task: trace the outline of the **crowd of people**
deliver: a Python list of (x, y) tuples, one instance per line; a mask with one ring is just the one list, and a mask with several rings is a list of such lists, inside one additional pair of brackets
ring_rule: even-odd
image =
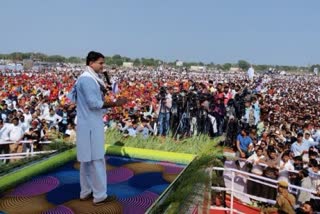
[[(273, 76), (272, 79), (268, 79), (254, 89), (257, 93), (254, 95), (248, 95), (245, 101), (246, 112), (251, 111), (252, 118), (248, 125), (240, 126), (240, 131), (236, 137), (235, 149), (239, 158), (236, 162), (238, 167), (259, 176), (263, 176), (267, 178), (277, 180), (283, 184), (288, 188), (289, 184), (303, 187), (305, 189), (312, 190), (314, 194), (302, 190), (296, 191), (297, 194), (293, 205), (299, 206), (310, 205), (315, 212), (320, 210), (319, 204), (320, 188), (319, 154), (320, 144), (320, 114), (319, 110), (320, 102), (320, 96), (319, 78), (316, 76)], [(247, 179), (247, 192), (253, 195), (269, 199), (278, 200), (279, 194), (276, 188), (271, 187), (253, 179)], [(257, 122), (254, 113), (258, 109), (260, 113), (260, 117)]]
[[(265, 75), (256, 75), (251, 69), (249, 77), (244, 73), (225, 73), (213, 72), (199, 73), (167, 67), (162, 67), (157, 69), (143, 68), (122, 69), (118, 68), (108, 69), (112, 84), (110, 91), (106, 95), (105, 100), (114, 100), (120, 97), (125, 97), (130, 100), (122, 107), (110, 108), (104, 117), (106, 129), (112, 129), (119, 130), (125, 136), (135, 137), (139, 135), (146, 137), (153, 135), (176, 137), (186, 137), (202, 134), (206, 134), (212, 137), (226, 134), (224, 145), (233, 148), (241, 160), (246, 160), (246, 169), (252, 173), (298, 185), (320, 191), (319, 151), (320, 133), (320, 94), (319, 77), (312, 75), (281, 75), (277, 74)], [(24, 151), (25, 147), (17, 142), (23, 140), (33, 139), (38, 141), (55, 139), (59, 135), (71, 142), (75, 142), (76, 116), (76, 106), (69, 100), (67, 95), (73, 86), (80, 71), (58, 70), (53, 69), (44, 71), (19, 71), (5, 70), (0, 73), (0, 101), (0, 140), (16, 142), (8, 146), (11, 153)], [(266, 191), (259, 183), (248, 182), (248, 191), (254, 195), (276, 199), (276, 190), (270, 189)], [(301, 192), (296, 199), (299, 204), (312, 200), (312, 195)]]
[(0, 76), (0, 85), (1, 89), (0, 94), (0, 147), (2, 153), (18, 153), (25, 152), (30, 146), (30, 144), (24, 144), (20, 141), (34, 141), (34, 149), (41, 150), (42, 145), (38, 142), (45, 141), (51, 141), (60, 138), (64, 138), (68, 142), (75, 143), (75, 125), (74, 121), (76, 113), (76, 107), (72, 104), (66, 104), (67, 99), (65, 95), (72, 86), (75, 79), (75, 74), (70, 73), (54, 72), (18, 71), (6, 70), (1, 72)]

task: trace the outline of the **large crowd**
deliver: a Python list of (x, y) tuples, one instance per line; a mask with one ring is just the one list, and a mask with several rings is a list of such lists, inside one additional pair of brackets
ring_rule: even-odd
[[(159, 69), (139, 68), (117, 68), (107, 69), (112, 83), (110, 90), (105, 98), (111, 100), (121, 96), (128, 98), (129, 102), (124, 106), (109, 109), (104, 118), (106, 129), (115, 129), (127, 136), (135, 137), (140, 135), (145, 138), (152, 135), (168, 136), (180, 138), (203, 134), (213, 137), (225, 134), (224, 145), (233, 148), (240, 160), (246, 160), (246, 169), (252, 173), (274, 179), (282, 180), (289, 183), (320, 191), (319, 151), (320, 133), (320, 80), (318, 76), (305, 74), (305, 75), (256, 74), (248, 77), (246, 73), (194, 72), (167, 67), (163, 67)], [(58, 137), (62, 137), (70, 143), (75, 143), (76, 135), (76, 107), (67, 97), (81, 71), (59, 70), (52, 69), (43, 71), (19, 71), (5, 70), (0, 72), (0, 140), (15, 142), (7, 146), (1, 144), (1, 150), (9, 150), (10, 153), (21, 152), (28, 148), (24, 145), (18, 143), (22, 140), (34, 140), (38, 141), (53, 140)], [(255, 195), (274, 199), (276, 194), (275, 190), (267, 190), (258, 183), (248, 181), (248, 192)], [(313, 200), (311, 194), (305, 194), (301, 191), (296, 200), (300, 204)], [(41, 143), (36, 147), (41, 151)]]

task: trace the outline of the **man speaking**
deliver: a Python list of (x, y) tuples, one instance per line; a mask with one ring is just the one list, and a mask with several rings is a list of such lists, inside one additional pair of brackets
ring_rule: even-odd
[(103, 115), (105, 112), (105, 108), (120, 106), (126, 103), (126, 99), (119, 99), (115, 102), (108, 102), (104, 101), (104, 93), (107, 89), (105, 84), (98, 74), (103, 72), (104, 62), (104, 57), (101, 53), (90, 51), (86, 59), (86, 69), (78, 79), (73, 90), (73, 96), (77, 106), (77, 130), (76, 128), (77, 138), (76, 142), (77, 148), (77, 158), (80, 163), (80, 183), (81, 189), (80, 196), (80, 200), (90, 200), (93, 196), (93, 204), (97, 206), (102, 205), (108, 202), (114, 201), (116, 197), (107, 195), (107, 183), (106, 166), (104, 157), (105, 153), (104, 145), (105, 143), (104, 136), (104, 130)]

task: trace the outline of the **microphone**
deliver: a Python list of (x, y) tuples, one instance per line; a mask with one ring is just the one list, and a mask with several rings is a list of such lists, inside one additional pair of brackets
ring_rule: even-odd
[(107, 71), (104, 71), (103, 74), (107, 83), (109, 86), (107, 86), (107, 89), (112, 90), (112, 83), (111, 82), (108, 74)]
[(111, 84), (110, 79), (106, 70), (105, 72), (104, 70), (103, 74), (106, 80), (108, 85), (111, 85), (112, 83)]

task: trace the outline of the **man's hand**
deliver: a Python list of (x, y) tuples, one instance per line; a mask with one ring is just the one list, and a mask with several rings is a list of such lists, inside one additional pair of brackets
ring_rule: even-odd
[(117, 106), (121, 106), (127, 103), (129, 101), (125, 98), (121, 98), (117, 99), (116, 103), (115, 101), (116, 105)]
[(246, 156), (244, 152), (240, 152), (240, 156), (241, 158), (245, 158)]
[(129, 101), (125, 98), (118, 98), (116, 102), (104, 102), (103, 106), (101, 107), (103, 108), (107, 108), (121, 106), (128, 102)]

